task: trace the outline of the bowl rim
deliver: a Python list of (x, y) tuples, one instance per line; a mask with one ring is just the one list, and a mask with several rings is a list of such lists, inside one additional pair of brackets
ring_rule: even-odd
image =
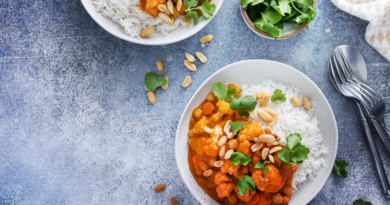
[[(248, 26), (256, 33), (260, 35), (270, 39), (274, 39), (274, 37), (273, 36), (258, 29), (253, 23), (249, 17), (246, 11), (246, 9), (240, 7), (243, 17)], [(297, 29), (292, 32), (285, 34), (284, 33), (282, 37), (278, 37), (277, 39), (285, 39), (293, 36), (297, 34), (301, 31), (306, 27), (308, 23), (306, 22), (303, 24)], [(314, 0), (313, 5), (312, 3), (312, 7), (315, 11), (316, 5), (316, 0)]]
[[(92, 9), (88, 6), (87, 5), (87, 1), (91, 3), (92, 4), (91, 0), (80, 0), (84, 8), (92, 19), (101, 27), (106, 31), (112, 35), (118, 38), (129, 42), (138, 44), (143, 45), (148, 45), (155, 46), (172, 44), (186, 39), (191, 37), (196, 34), (200, 31), (207, 25), (210, 23), (210, 22), (216, 15), (222, 6), (224, 1), (225, 0), (218, 0), (220, 1), (219, 5), (217, 5), (212, 17), (208, 19), (203, 19), (207, 22), (206, 23), (199, 25), (195, 26), (189, 34), (185, 35), (179, 35), (177, 38), (173, 39), (164, 39), (166, 40), (160, 42), (158, 41), (143, 41), (139, 39), (131, 37), (127, 35), (123, 32), (118, 33), (107, 26), (97, 18), (97, 15), (102, 15), (93, 8)], [(111, 22), (115, 25), (117, 23)]]
[[(179, 145), (179, 129), (182, 125), (183, 121), (184, 121), (185, 113), (188, 109), (191, 103), (195, 98), (201, 90), (205, 84), (206, 84), (215, 76), (234, 65), (249, 61), (250, 62), (256, 61), (265, 62), (270, 62), (278, 64), (281, 64), (287, 68), (301, 75), (314, 85), (314, 87), (319, 93), (326, 101), (326, 107), (331, 110), (330, 114), (333, 119), (333, 125), (335, 128), (335, 151), (332, 155), (328, 155), (330, 156), (333, 162), (336, 159), (338, 147), (338, 143), (339, 139), (338, 132), (337, 121), (335, 117), (334, 112), (328, 101), (326, 97), (321, 90), (314, 81), (313, 81), (307, 76), (302, 72), (286, 64), (275, 61), (270, 60), (258, 59), (251, 59), (247, 60), (243, 60), (225, 66), (211, 75), (203, 82), (192, 96), (185, 107), (183, 111), (176, 129), (175, 138), (175, 159), (177, 167), (179, 171), (180, 176), (193, 197), (200, 203), (201, 202), (201, 198), (193, 193), (190, 187), (189, 179), (185, 179), (183, 175), (184, 171), (181, 167), (178, 160), (180, 154), (177, 152)], [(308, 197), (304, 203), (305, 204), (309, 203), (313, 198), (315, 198), (322, 189), (329, 178), (332, 171), (331, 167), (324, 176), (324, 179), (317, 188), (317, 189), (311, 197)]]

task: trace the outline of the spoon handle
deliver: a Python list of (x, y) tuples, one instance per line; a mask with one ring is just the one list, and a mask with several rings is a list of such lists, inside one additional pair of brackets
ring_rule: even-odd
[(370, 146), (370, 148), (374, 158), (375, 164), (380, 180), (383, 189), (385, 193), (386, 198), (390, 200), (390, 187), (386, 174), (384, 170), (383, 165), (381, 160), (375, 143), (371, 134), (370, 129), (368, 123), (361, 106), (359, 102), (355, 100), (355, 101), (358, 106), (360, 113), (363, 125), (365, 130), (366, 136)]
[(370, 116), (372, 122), (379, 135), (381, 139), (390, 154), (390, 136), (386, 129), (386, 128), (382, 122), (374, 116)]

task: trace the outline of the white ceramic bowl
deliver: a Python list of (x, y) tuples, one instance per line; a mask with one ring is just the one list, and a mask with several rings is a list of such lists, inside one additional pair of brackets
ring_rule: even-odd
[(326, 182), (331, 172), (334, 161), (336, 157), (338, 144), (338, 134), (336, 122), (333, 112), (326, 98), (316, 84), (305, 75), (299, 71), (287, 65), (278, 62), (265, 60), (247, 60), (231, 64), (221, 69), (208, 78), (197, 90), (188, 103), (181, 117), (176, 131), (175, 148), (176, 161), (182, 178), (188, 188), (195, 198), (202, 204), (206, 205), (217, 204), (214, 200), (209, 197), (198, 185), (194, 179), (189, 169), (187, 158), (188, 148), (187, 142), (188, 138), (188, 127), (191, 114), (194, 108), (199, 105), (208, 93), (212, 91), (212, 85), (217, 82), (233, 83), (238, 86), (249, 83), (256, 83), (261, 82), (265, 78), (284, 83), (290, 83), (300, 89), (303, 94), (318, 102), (315, 112), (316, 118), (320, 120), (320, 127), (324, 145), (329, 149), (329, 153), (325, 157), (326, 167), (322, 167), (318, 172), (318, 176), (312, 181), (303, 184), (293, 193), (289, 205), (301, 205), (306, 204), (312, 200), (322, 188)]
[(93, 20), (97, 23), (104, 29), (111, 34), (117, 37), (127, 41), (139, 44), (146, 45), (165, 45), (177, 42), (183, 40), (192, 36), (198, 32), (207, 25), (218, 12), (222, 5), (223, 0), (213, 0), (211, 3), (217, 5), (212, 18), (205, 20), (200, 15), (199, 19), (199, 23), (195, 26), (187, 30), (179, 30), (172, 32), (166, 36), (157, 36), (150, 38), (134, 38), (129, 36), (124, 33), (122, 28), (118, 25), (114, 23), (110, 20), (102, 16), (100, 13), (96, 12), (95, 6), (93, 5), (91, 0), (81, 0), (84, 7)]

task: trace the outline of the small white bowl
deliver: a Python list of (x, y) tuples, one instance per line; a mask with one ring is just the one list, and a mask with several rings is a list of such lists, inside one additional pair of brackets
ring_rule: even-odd
[(198, 32), (207, 25), (218, 12), (222, 5), (223, 0), (214, 0), (210, 3), (217, 5), (212, 18), (205, 20), (200, 20), (204, 17), (199, 16), (199, 23), (195, 26), (187, 30), (178, 30), (172, 32), (166, 36), (161, 35), (159, 36), (155, 36), (151, 38), (134, 38), (129, 36), (125, 34), (122, 28), (117, 24), (106, 18), (96, 11), (95, 6), (93, 5), (91, 0), (81, 0), (84, 7), (93, 20), (97, 23), (104, 29), (111, 34), (117, 37), (130, 42), (145, 45), (165, 45), (174, 43), (183, 40), (192, 36)]
[(187, 142), (188, 138), (188, 128), (189, 122), (193, 109), (197, 107), (212, 89), (212, 85), (217, 82), (233, 83), (238, 86), (245, 84), (261, 82), (265, 78), (288, 84), (288, 82), (300, 89), (303, 94), (310, 97), (310, 99), (317, 102), (315, 113), (316, 118), (320, 121), (320, 128), (324, 145), (329, 149), (329, 153), (325, 156), (326, 166), (319, 170), (317, 175), (312, 181), (301, 184), (298, 190), (294, 191), (289, 205), (301, 205), (309, 203), (315, 197), (325, 184), (332, 170), (333, 164), (336, 157), (338, 144), (338, 134), (336, 122), (333, 112), (326, 98), (316, 84), (305, 75), (299, 71), (287, 65), (278, 62), (265, 60), (247, 60), (231, 64), (221, 69), (208, 78), (197, 90), (188, 103), (182, 115), (177, 128), (175, 142), (175, 152), (176, 160), (181, 177), (192, 194), (202, 204), (206, 205), (218, 204), (205, 193), (198, 185), (191, 174), (187, 160), (188, 148)]

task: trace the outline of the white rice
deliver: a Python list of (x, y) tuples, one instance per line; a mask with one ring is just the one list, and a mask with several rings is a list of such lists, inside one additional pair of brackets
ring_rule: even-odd
[[(101, 13), (105, 17), (117, 24), (123, 29), (124, 33), (132, 37), (136, 38), (140, 38), (139, 34), (143, 29), (148, 28), (154, 28), (155, 32), (149, 37), (157, 36), (166, 35), (173, 31), (186, 30), (190, 29), (194, 26), (192, 22), (190, 25), (186, 26), (182, 24), (183, 16), (176, 17), (173, 24), (170, 26), (163, 20), (158, 17), (154, 18), (149, 14), (140, 10), (139, 5), (139, 0), (91, 0), (96, 9), (96, 11)], [(201, 18), (198, 19), (201, 21)]]
[[(291, 96), (296, 96), (302, 102), (302, 98), (303, 96), (299, 89), (298, 89), (292, 85), (287, 85), (266, 79), (262, 83), (246, 85), (241, 86), (242, 92), (241, 96), (252, 95), (259, 92), (267, 92), (272, 95), (275, 89), (280, 89), (286, 95), (286, 102), (278, 104), (268, 103), (266, 107), (275, 110), (278, 114), (278, 119), (275, 125), (271, 129), (275, 131), (281, 138), (279, 143), (285, 146), (287, 144), (286, 137), (292, 133), (298, 133), (302, 138), (301, 144), (310, 149), (310, 154), (308, 155), (308, 159), (304, 160), (302, 164), (299, 164), (298, 169), (294, 175), (293, 186), (295, 190), (302, 183), (315, 177), (318, 170), (323, 166), (325, 166), (325, 156), (328, 151), (322, 142), (322, 136), (319, 127), (319, 122), (314, 115), (314, 111), (316, 103), (312, 101), (312, 109), (307, 110), (302, 106), (298, 108), (293, 107), (290, 101)], [(249, 120), (259, 122), (264, 129), (268, 124), (257, 117), (257, 114), (251, 116)], [(262, 109), (264, 109), (257, 106), (256, 109)], [(256, 113), (256, 110), (253, 112), (252, 114)]]

